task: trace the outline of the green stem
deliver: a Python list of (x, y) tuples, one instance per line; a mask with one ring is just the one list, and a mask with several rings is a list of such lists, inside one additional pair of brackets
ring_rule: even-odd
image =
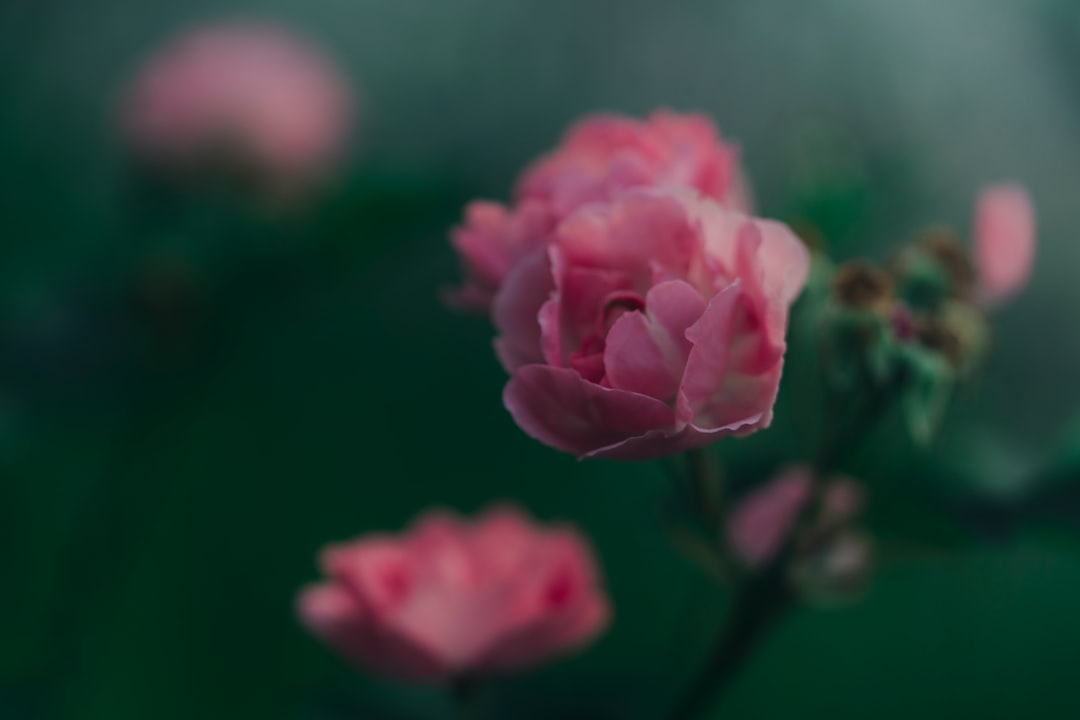
[(477, 677), (466, 675), (454, 680), (450, 689), (453, 700), (458, 712), (458, 717), (462, 720), (478, 720), (481, 716), (480, 707), (481, 691), (481, 682)]
[(775, 562), (747, 583), (739, 593), (719, 641), (714, 647), (703, 669), (671, 716), (671, 720), (690, 720), (702, 714), (716, 697), (737, 677), (739, 671), (773, 625), (783, 617), (792, 605), (784, 575), (786, 562)]

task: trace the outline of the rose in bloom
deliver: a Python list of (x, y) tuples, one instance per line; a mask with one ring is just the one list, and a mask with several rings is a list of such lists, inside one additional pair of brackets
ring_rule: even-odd
[[(756, 567), (768, 561), (779, 551), (805, 504), (809, 501), (812, 485), (811, 469), (803, 466), (790, 466), (762, 486), (753, 490), (737, 504), (727, 526), (729, 543), (738, 557), (749, 566)], [(816, 520), (817, 530), (844, 523), (854, 517), (861, 509), (863, 502), (861, 488), (853, 481), (843, 477), (832, 481), (825, 489), (821, 514)]]
[(645, 459), (694, 448), (728, 434), (747, 434), (770, 423), (781, 374), (789, 307), (805, 283), (809, 263), (807, 250), (785, 225), (752, 218), (689, 191), (631, 190), (609, 204), (586, 204), (557, 226), (549, 245), (514, 266), (494, 302), (493, 317), (500, 334), (495, 348), (510, 377), (503, 400), (519, 425), (531, 436), (555, 448), (581, 456)]
[(412, 681), (442, 681), (465, 675), (496, 673), (526, 667), (586, 644), (605, 627), (610, 612), (588, 544), (571, 528), (538, 526), (514, 509), (504, 507), (488, 511), (471, 523), (443, 511), (422, 516), (408, 532), (398, 537), (374, 535), (324, 549), (319, 562), (328, 579), (301, 592), (298, 603), (299, 618), (309, 630), (358, 666), (377, 672)]
[(624, 189), (659, 186), (691, 189), (730, 207), (746, 211), (749, 204), (748, 191), (738, 167), (738, 152), (720, 138), (713, 123), (706, 116), (657, 111), (644, 121), (613, 115), (598, 115), (584, 119), (571, 128), (557, 148), (528, 167), (518, 183), (512, 209), (489, 201), (474, 202), (466, 208), (464, 224), (452, 233), (452, 243), (462, 259), (467, 279), (465, 286), (450, 297), (454, 305), (485, 310), (512, 267), (532, 251), (546, 243), (555, 224), (586, 203), (609, 201)]
[(1022, 187), (1015, 185), (1001, 185), (986, 189), (980, 195), (976, 204), (974, 224), (975, 262), (981, 299), (991, 305), (1000, 304), (1021, 290), (1028, 282), (1034, 261), (1036, 238), (1035, 214), (1030, 199)]
[(125, 106), (125, 128), (136, 151), (156, 164), (175, 169), (203, 166), (228, 159), (263, 179), (290, 186), (314, 180), (336, 159), (349, 124), (352, 104), (349, 90), (336, 69), (319, 51), (279, 28), (268, 25), (237, 23), (199, 28), (171, 41), (147, 61), (133, 84)]

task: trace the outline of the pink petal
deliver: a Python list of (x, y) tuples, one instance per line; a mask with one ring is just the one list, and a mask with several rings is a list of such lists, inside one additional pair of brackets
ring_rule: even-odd
[(736, 281), (711, 299), (702, 315), (686, 332), (686, 337), (693, 345), (689, 353), (676, 404), (676, 415), (680, 427), (693, 423), (698, 414), (709, 407), (713, 396), (724, 383), (727, 371), (734, 317), (741, 294), (740, 282)]
[(612, 387), (642, 394), (666, 401), (674, 397), (678, 389), (692, 344), (685, 336), (686, 329), (700, 318), (706, 306), (699, 293), (686, 282), (675, 280), (658, 284), (647, 293), (645, 312), (626, 312), (615, 322), (607, 336), (604, 360), (607, 378)]
[(556, 231), (555, 241), (565, 254), (568, 265), (619, 270), (629, 275), (636, 284), (649, 282), (654, 266), (661, 266), (679, 274), (685, 274), (692, 260), (699, 252), (702, 240), (680, 202), (673, 196), (647, 190), (636, 190), (624, 193), (617, 204), (604, 206), (589, 205), (568, 218)]
[(581, 455), (672, 424), (672, 410), (659, 400), (644, 395), (602, 387), (584, 380), (574, 370), (540, 365), (528, 365), (518, 369), (504, 389), (503, 398), (505, 405), (521, 428), (532, 437), (556, 449)]
[(438, 681), (447, 677), (448, 669), (439, 659), (390, 628), (380, 628), (379, 623), (364, 611), (363, 607), (346, 588), (333, 584), (312, 585), (302, 591), (297, 600), (297, 614), (305, 628), (350, 661), (363, 668), (418, 682)]
[[(551, 252), (552, 263), (556, 273), (557, 294), (543, 309), (541, 317), (542, 339), (546, 361), (551, 365), (564, 366), (569, 354), (584, 351), (583, 343), (591, 338), (599, 342), (607, 299), (613, 295), (627, 289), (631, 284), (629, 277), (622, 271), (575, 266), (570, 266), (559, 272), (566, 265), (562, 260), (562, 247), (552, 247)], [(557, 312), (557, 320), (552, 319)]]
[(322, 567), (327, 574), (349, 588), (371, 613), (382, 616), (395, 613), (405, 601), (413, 584), (412, 571), (407, 550), (394, 539), (386, 537), (375, 537), (361, 544), (349, 544), (333, 545), (323, 550), (320, 558)]
[(769, 297), (785, 308), (799, 296), (809, 276), (810, 264), (810, 256), (805, 244), (785, 225), (774, 221), (757, 219), (753, 222), (760, 233), (762, 241), (758, 251), (759, 261), (765, 272), (764, 287)]
[(451, 232), (451, 244), (461, 255), (471, 272), (475, 273), (479, 279), (497, 288), (510, 268), (511, 260), (509, 241), (510, 216), (508, 209), (497, 203), (486, 201), (473, 201), (465, 207), (465, 223)]
[(976, 207), (974, 225), (975, 261), (982, 300), (990, 305), (999, 304), (1017, 293), (1027, 284), (1033, 267), (1036, 242), (1036, 224), (1033, 206), (1025, 190), (1017, 185), (1001, 185), (986, 189), (980, 194)]
[(498, 641), (487, 650), (481, 664), (489, 669), (507, 670), (534, 663), (541, 658), (580, 646), (594, 637), (605, 627), (608, 615), (607, 603), (600, 590), (593, 560), (587, 543), (572, 530), (556, 530), (536, 537), (535, 552), (530, 559), (527, 577), (522, 577), (521, 589), (527, 591), (518, 604), (512, 621)]
[(539, 318), (540, 311), (554, 289), (546, 249), (535, 252), (518, 263), (511, 271), (495, 299), (493, 309), (493, 322), (501, 334), (495, 342), (496, 353), (506, 371), (512, 373), (519, 367), (532, 363), (543, 362), (544, 358), (540, 342), (541, 330)]

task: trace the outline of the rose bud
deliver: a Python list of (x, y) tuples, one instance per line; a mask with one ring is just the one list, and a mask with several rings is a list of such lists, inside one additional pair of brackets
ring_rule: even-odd
[(124, 108), (124, 128), (136, 154), (153, 167), (174, 175), (226, 171), (253, 179), (257, 183), (286, 193), (305, 187), (322, 176), (339, 156), (351, 114), (351, 94), (337, 71), (321, 53), (284, 30), (270, 25), (236, 23), (205, 27), (183, 34), (160, 48), (144, 65), (129, 91)]
[(683, 451), (732, 434), (745, 435), (769, 425), (781, 375), (789, 308), (806, 281), (809, 263), (806, 247), (782, 224), (748, 217), (688, 192), (630, 190), (610, 205), (594, 204), (581, 208), (558, 226), (548, 247), (535, 252), (512, 270), (495, 300), (493, 317), (500, 336), (495, 344), (501, 362), (512, 376), (504, 392), (504, 403), (524, 432), (550, 446), (580, 456), (646, 459)]
[(810, 497), (811, 481), (809, 469), (801, 466), (788, 468), (762, 486), (751, 490), (736, 506), (727, 526), (728, 542), (737, 557), (745, 564), (752, 567), (760, 566), (773, 557), (783, 544), (803, 506)]
[(1028, 282), (1034, 261), (1036, 241), (1036, 224), (1033, 206), (1025, 190), (1018, 185), (1001, 185), (986, 189), (979, 196), (975, 209), (974, 230), (975, 261), (980, 299), (988, 305), (998, 305), (1020, 291)]
[(625, 189), (661, 186), (691, 189), (734, 209), (747, 211), (750, 203), (748, 188), (738, 167), (738, 152), (720, 138), (713, 123), (705, 116), (656, 111), (644, 121), (613, 115), (599, 115), (586, 118), (571, 127), (557, 148), (527, 168), (517, 186), (513, 209), (487, 201), (474, 202), (466, 208), (464, 224), (452, 232), (452, 243), (461, 258), (466, 277), (465, 285), (448, 296), (449, 303), (467, 309), (486, 310), (510, 269), (533, 250), (547, 242), (555, 223), (589, 202), (607, 202)]
[[(811, 469), (804, 466), (791, 466), (784, 469), (763, 485), (748, 492), (736, 505), (727, 524), (728, 543), (738, 558), (749, 567), (759, 567), (774, 557), (792, 531), (802, 509), (810, 499), (812, 487)], [(806, 539), (812, 544), (816, 536), (829, 533), (844, 526), (860, 513), (864, 504), (862, 487), (851, 479), (839, 477), (830, 481), (824, 489), (818, 514), (811, 525)]]
[(540, 527), (513, 508), (490, 509), (471, 523), (446, 512), (428, 512), (400, 536), (372, 535), (324, 549), (319, 562), (328, 579), (301, 592), (297, 610), (303, 625), (347, 659), (365, 670), (415, 682), (438, 682), (523, 669), (585, 645), (605, 628), (609, 614), (608, 602), (597, 577), (597, 569), (587, 542), (569, 527)]

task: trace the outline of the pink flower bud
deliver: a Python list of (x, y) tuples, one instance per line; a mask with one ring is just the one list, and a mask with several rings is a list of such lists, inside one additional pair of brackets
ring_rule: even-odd
[(361, 668), (411, 681), (442, 681), (465, 675), (495, 673), (525, 668), (583, 645), (594, 638), (607, 625), (609, 609), (589, 547), (577, 533), (565, 527), (542, 528), (512, 508), (490, 510), (471, 523), (445, 512), (428, 512), (405, 534), (395, 536), (374, 535), (324, 549), (319, 562), (328, 579), (303, 591), (297, 600), (300, 621), (314, 634)]
[(988, 304), (996, 306), (1021, 290), (1027, 284), (1033, 266), (1036, 242), (1036, 226), (1034, 210), (1026, 191), (1018, 185), (1001, 185), (986, 189), (980, 195), (976, 204), (974, 226), (975, 262), (981, 299)]
[[(763, 485), (752, 490), (736, 505), (727, 527), (728, 540), (736, 555), (748, 566), (757, 567), (767, 562), (778, 552), (791, 531), (803, 507), (810, 500), (811, 482), (811, 469), (804, 466), (789, 466)], [(845, 525), (861, 512), (865, 502), (862, 487), (850, 478), (836, 477), (825, 487), (818, 516), (814, 520), (812, 531), (824, 531)]]
[(778, 552), (802, 507), (810, 497), (811, 479), (809, 469), (801, 466), (789, 467), (764, 485), (751, 491), (736, 507), (728, 526), (728, 536), (731, 547), (742, 561), (752, 567), (764, 564)]
[(352, 105), (349, 90), (333, 65), (317, 50), (282, 29), (268, 25), (236, 23), (199, 28), (168, 42), (149, 59), (132, 85), (125, 106), (124, 124), (133, 148), (150, 162), (175, 170), (234, 162), (276, 187), (305, 185), (321, 176), (338, 157), (349, 123)]

